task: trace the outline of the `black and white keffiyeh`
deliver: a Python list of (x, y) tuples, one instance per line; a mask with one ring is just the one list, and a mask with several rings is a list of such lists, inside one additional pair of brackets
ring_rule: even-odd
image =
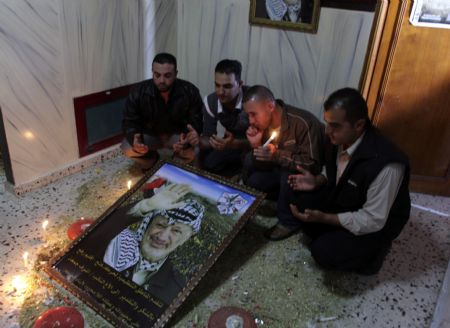
[(268, 15), (271, 20), (278, 21), (286, 20), (285, 18), (286, 13), (292, 23), (298, 20), (299, 13), (301, 9), (301, 0), (294, 4), (288, 4), (283, 0), (266, 0), (265, 2), (266, 6), (266, 10)]

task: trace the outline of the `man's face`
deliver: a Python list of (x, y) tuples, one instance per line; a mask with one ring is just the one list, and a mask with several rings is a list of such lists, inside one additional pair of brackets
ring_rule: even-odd
[(250, 100), (244, 103), (244, 109), (248, 116), (250, 125), (256, 128), (261, 131), (266, 130), (270, 126), (272, 118), (272, 114), (275, 109), (275, 105), (272, 101), (268, 100)]
[(156, 62), (152, 64), (153, 80), (157, 88), (161, 92), (165, 92), (169, 91), (173, 84), (177, 76), (177, 72), (174, 65), (168, 63), (162, 64)]
[(324, 112), (324, 119), (326, 123), (326, 133), (329, 137), (332, 144), (337, 145), (341, 145), (348, 146), (354, 143), (362, 133), (364, 129), (364, 120), (360, 120), (353, 124), (346, 120), (346, 114), (344, 110), (340, 108), (333, 108)]
[(168, 256), (173, 251), (184, 243), (192, 236), (193, 232), (192, 227), (188, 225), (179, 222), (169, 225), (169, 219), (159, 215), (154, 218), (144, 234), (141, 244), (141, 253), (145, 259), (151, 262), (156, 262)]
[(234, 73), (229, 74), (217, 72), (215, 74), (215, 92), (220, 102), (223, 104), (231, 103), (239, 94), (242, 82), (237, 80)]

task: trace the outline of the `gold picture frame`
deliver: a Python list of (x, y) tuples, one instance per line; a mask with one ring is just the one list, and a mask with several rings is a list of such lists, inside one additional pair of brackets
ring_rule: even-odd
[[(116, 327), (163, 327), (216, 261), (265, 198), (263, 193), (180, 163), (165, 160), (160, 162), (107, 210), (79, 237), (62, 252), (52, 259), (45, 270), (50, 279), (68, 291)], [(159, 260), (150, 260), (146, 255), (151, 247), (155, 248), (157, 254), (163, 250), (170, 250)], [(174, 234), (167, 241), (167, 245), (162, 246), (166, 234)], [(183, 238), (183, 233), (188, 233), (182, 244), (175, 243)], [(167, 200), (172, 201), (173, 207), (167, 206)]]
[(251, 24), (284, 29), (293, 30), (311, 33), (316, 33), (317, 31), (320, 12), (320, 0), (250, 0), (250, 10), (249, 19)]

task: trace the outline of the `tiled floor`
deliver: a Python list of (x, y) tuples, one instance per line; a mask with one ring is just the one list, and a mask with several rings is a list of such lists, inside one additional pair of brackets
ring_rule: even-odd
[[(273, 212), (268, 204), (244, 228), (180, 309), (170, 324), (175, 327), (204, 327), (210, 314), (221, 306), (234, 305), (247, 309), (258, 318), (260, 327), (424, 327), (430, 326), (450, 255), (450, 202), (448, 198), (412, 194), (413, 208), (410, 221), (393, 247), (380, 273), (370, 277), (323, 271), (316, 267), (308, 251), (299, 240), (303, 237), (298, 235), (277, 243), (269, 243), (260, 235), (264, 228), (274, 222)], [(56, 297), (57, 293), (52, 289), (34, 285), (22, 294), (11, 289), (12, 278), (21, 274), (30, 279), (32, 271), (24, 266), (22, 255), (25, 250), (30, 253), (29, 261), (33, 262), (38, 254), (47, 250), (42, 240), (46, 238), (55, 243), (66, 243), (65, 228), (78, 217), (96, 217), (126, 191), (126, 182), (129, 178), (137, 180), (140, 176), (130, 171), (131, 163), (126, 159), (119, 157), (66, 178), (41, 189), (16, 197), (4, 191), (4, 173), (0, 173), (0, 252), (2, 259), (0, 286), (0, 327), (31, 327), (39, 312), (70, 300)], [(88, 327), (103, 327), (106, 323), (90, 313), (85, 307), (77, 305), (86, 319)], [(46, 218), (50, 221), (49, 227), (45, 233), (40, 225)]]

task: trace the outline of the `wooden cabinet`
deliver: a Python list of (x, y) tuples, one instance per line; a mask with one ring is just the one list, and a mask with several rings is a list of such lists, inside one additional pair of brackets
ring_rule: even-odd
[(375, 125), (379, 128), (409, 155), (412, 170), (411, 191), (423, 192), (450, 196), (450, 29), (416, 27), (410, 24), (409, 17), (412, 6), (412, 0), (399, 1), (379, 1), (367, 64), (367, 69), (363, 78), (361, 87), (367, 99), (371, 117)]

